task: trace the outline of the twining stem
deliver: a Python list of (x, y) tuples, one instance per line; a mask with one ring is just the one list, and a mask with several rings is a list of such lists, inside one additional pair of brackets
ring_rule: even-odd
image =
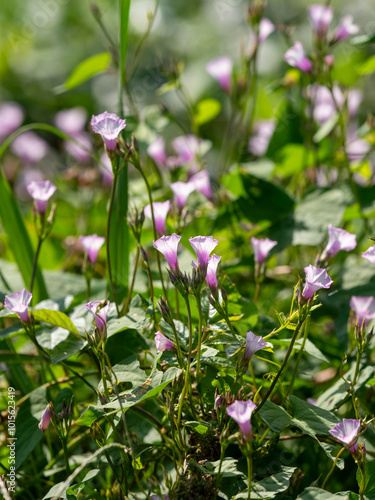
[(251, 449), (248, 445), (248, 447), (246, 455), (247, 463), (248, 483), (248, 500), (250, 500), (251, 496), (252, 475), (253, 464), (252, 463), (252, 456)]
[(310, 312), (306, 318), (305, 324), (304, 327), (304, 334), (303, 339), (300, 350), (297, 357), (292, 376), (287, 392), (287, 396), (291, 395), (293, 390), (295, 380), (303, 353), (305, 346), (308, 334), (311, 316)]
[(186, 394), (188, 390), (189, 381), (190, 375), (190, 369), (192, 348), (193, 334), (192, 322), (190, 305), (188, 296), (184, 296), (187, 312), (188, 317), (189, 333), (189, 350), (187, 358), (187, 363), (185, 377), (184, 386), (181, 394), (178, 411), (177, 424), (178, 428), (180, 428), (180, 423), (183, 405)]
[(128, 310), (128, 308), (131, 298), (134, 287), (137, 269), (139, 261), (140, 255), (140, 250), (138, 245), (137, 247), (137, 251), (134, 266), (131, 284), (127, 298), (123, 307), (120, 314), (122, 316), (126, 314)]
[(198, 310), (199, 318), (198, 335), (197, 356), (196, 376), (198, 381), (200, 374), (200, 368), (201, 346), (202, 335), (203, 319), (202, 309), (201, 304), (200, 295), (199, 292), (196, 296), (196, 301)]
[(30, 293), (32, 293), (35, 277), (39, 255), (44, 238), (41, 236), (39, 236), (38, 243), (34, 257), (32, 272), (30, 286)]
[(112, 293), (113, 298), (115, 302), (117, 312), (119, 315), (119, 306), (117, 294), (115, 285), (113, 281), (112, 269), (110, 251), (110, 226), (112, 213), (113, 209), (116, 190), (117, 185), (118, 175), (116, 171), (114, 170), (112, 187), (111, 191), (109, 208), (108, 213), (107, 225), (106, 232), (106, 244), (107, 262), (108, 274), (110, 286)]
[(177, 354), (177, 359), (178, 357), (179, 364), (181, 367), (182, 369), (184, 366), (183, 359), (181, 351), (181, 347), (180, 345), (178, 333), (173, 322), (172, 321), (170, 325), (173, 331), (175, 338)]
[(334, 470), (336, 466), (338, 460), (340, 456), (344, 451), (346, 448), (346, 446), (344, 446), (338, 453), (335, 458), (334, 462), (322, 485), (322, 489), (325, 489), (325, 486), (327, 482)]

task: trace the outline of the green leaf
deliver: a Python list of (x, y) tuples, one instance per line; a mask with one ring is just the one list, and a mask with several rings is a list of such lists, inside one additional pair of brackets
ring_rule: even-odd
[(146, 312), (142, 308), (138, 307), (134, 307), (129, 310), (128, 314), (122, 317), (117, 319), (113, 319), (108, 322), (107, 333), (108, 337), (109, 337), (127, 329), (141, 329), (146, 327), (149, 322), (149, 318), (146, 316)]
[(335, 494), (319, 488), (312, 487), (308, 487), (298, 496), (296, 500), (352, 500), (359, 497), (358, 496), (354, 497), (351, 495), (357, 495), (350, 492), (342, 492)]
[(201, 421), (203, 422), (192, 421), (188, 421), (184, 423), (184, 425), (191, 428), (196, 432), (199, 434), (204, 435), (208, 430), (212, 428), (207, 422)]
[[(295, 467), (289, 467), (281, 466), (282, 471), (266, 478), (252, 485), (251, 492), (251, 499), (270, 499), (274, 498), (277, 494), (283, 492), (289, 487), (290, 479), (296, 469)], [(233, 498), (235, 499), (248, 499), (248, 490), (240, 493)]]
[(78, 330), (68, 316), (64, 313), (59, 311), (55, 311), (44, 309), (40, 309), (38, 310), (33, 310), (32, 313), (36, 321), (46, 323), (63, 328), (74, 334), (74, 335), (79, 336)]
[(292, 424), (293, 419), (286, 411), (285, 409), (267, 400), (261, 409), (260, 409), (259, 413), (262, 419), (270, 428), (274, 432), (279, 433), (286, 427)]
[(111, 60), (111, 54), (107, 52), (103, 53), (97, 54), (88, 58), (82, 62), (75, 68), (66, 81), (62, 86), (62, 90), (70, 90), (80, 85), (97, 74), (107, 69)]
[(79, 419), (74, 422), (78, 425), (90, 427), (93, 422), (99, 418), (100, 418), (105, 414), (105, 410), (101, 407), (92, 405), (89, 405), (89, 406), (80, 417)]
[(120, 0), (120, 78), (121, 86), (124, 79), (125, 73), (125, 66), (127, 53), (128, 43), (128, 34), (129, 16), (131, 0)]
[(365, 60), (365, 62), (358, 64), (356, 68), (357, 73), (361, 75), (367, 75), (373, 73), (375, 70), (375, 56), (373, 56)]
[[(310, 355), (324, 362), (329, 363), (329, 361), (323, 353), (308, 339), (306, 339), (304, 351)], [(288, 347), (290, 343), (291, 339), (272, 339), (272, 343), (276, 346), (283, 346)], [(300, 352), (302, 343), (303, 343), (303, 339), (298, 339), (292, 348)]]
[(80, 339), (70, 333), (66, 340), (61, 342), (55, 347), (53, 349), (50, 354), (51, 360), (54, 365), (64, 360), (77, 353), (85, 346), (86, 342), (82, 339)]
[[(365, 497), (369, 500), (375, 500), (375, 461), (366, 461), (365, 468), (365, 488), (364, 493)], [(358, 468), (357, 473), (357, 480), (359, 488), (361, 485), (362, 477), (362, 473), (360, 468)]]
[(318, 143), (328, 136), (334, 128), (338, 122), (339, 118), (339, 114), (337, 112), (333, 114), (333, 116), (320, 127), (313, 137), (313, 142)]
[(215, 99), (210, 98), (199, 101), (196, 106), (195, 121), (197, 125), (201, 125), (206, 123), (212, 120), (220, 113), (221, 109), (221, 103)]

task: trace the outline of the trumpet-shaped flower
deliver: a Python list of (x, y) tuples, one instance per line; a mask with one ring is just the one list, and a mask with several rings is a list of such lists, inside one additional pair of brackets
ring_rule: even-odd
[(165, 147), (165, 142), (163, 137), (162, 136), (158, 136), (148, 147), (147, 149), (147, 153), (157, 165), (165, 165), (167, 161), (167, 157)]
[(213, 251), (219, 242), (211, 236), (198, 236), (188, 239), (191, 245), (196, 254), (198, 261), (198, 263), (202, 269), (207, 269), (208, 264), (210, 257), (211, 252)]
[(23, 290), (7, 295), (5, 298), (4, 304), (7, 309), (18, 314), (22, 322), (27, 323), (29, 322), (28, 306), (32, 298), (32, 294), (24, 288)]
[(181, 182), (179, 181), (174, 183), (170, 184), (170, 186), (174, 194), (174, 198), (177, 206), (180, 211), (184, 207), (189, 196), (194, 190), (195, 192), (195, 187), (194, 183), (188, 182)]
[(56, 190), (56, 186), (49, 181), (36, 182), (34, 181), (27, 185), (27, 189), (30, 195), (34, 200), (38, 209), (39, 213), (44, 214), (46, 210), (49, 198), (53, 195)]
[(214, 78), (225, 91), (229, 93), (232, 78), (233, 62), (231, 58), (226, 56), (222, 56), (214, 59), (207, 63), (206, 68), (207, 73)]
[(217, 276), (216, 274), (218, 265), (221, 259), (221, 256), (218, 256), (214, 254), (209, 258), (207, 267), (206, 280), (207, 284), (209, 287), (211, 291), (213, 296), (216, 298), (218, 297), (218, 285)]
[[(170, 200), (163, 202), (153, 202), (153, 207), (156, 230), (160, 236), (166, 233), (166, 221), (167, 215), (170, 209), (171, 205)], [(149, 203), (144, 209), (144, 213), (146, 217), (152, 220), (151, 206)]]
[(206, 198), (211, 199), (213, 196), (210, 181), (209, 176), (206, 170), (201, 170), (201, 171), (195, 174), (189, 179), (189, 183), (193, 185), (196, 191), (197, 191), (204, 195)]
[(274, 241), (267, 238), (263, 239), (258, 239), (252, 236), (251, 243), (253, 247), (254, 253), (254, 259), (257, 264), (262, 264), (267, 257), (272, 248), (276, 246), (279, 243), (276, 241)]
[(82, 107), (75, 107), (70, 109), (66, 109), (58, 112), (55, 117), (55, 125), (66, 134), (75, 137), (80, 136), (84, 130), (87, 119), (87, 111)]
[(303, 290), (302, 294), (305, 299), (308, 299), (312, 297), (316, 291), (323, 288), (328, 289), (334, 281), (330, 278), (325, 269), (317, 268), (311, 265), (304, 268), (306, 275), (306, 281)]
[(308, 11), (308, 15), (314, 31), (316, 35), (320, 38), (325, 38), (330, 24), (332, 20), (333, 16), (333, 11), (332, 7), (324, 5), (318, 4), (314, 4), (309, 7)]
[(375, 245), (373, 245), (363, 253), (362, 254), (361, 256), (369, 261), (373, 264), (375, 264)]
[(251, 400), (245, 401), (238, 401), (238, 400), (233, 403), (227, 407), (227, 414), (236, 421), (240, 428), (240, 430), (247, 440), (252, 438), (252, 432), (251, 419), (252, 413), (257, 406)]
[(106, 301), (103, 307), (103, 301), (95, 301), (89, 303), (85, 305), (85, 308), (90, 311), (94, 318), (96, 326), (101, 335), (104, 336), (106, 332), (107, 322), (106, 318), (110, 303)]
[(312, 67), (311, 61), (306, 57), (303, 45), (298, 41), (285, 53), (284, 57), (285, 61), (291, 66), (299, 69), (304, 72), (308, 72), (311, 71)]
[(0, 104), (0, 140), (5, 138), (13, 132), (22, 124), (24, 117), (24, 112), (22, 107), (18, 103), (14, 102), (4, 102)]
[(170, 267), (173, 271), (178, 271), (178, 260), (177, 255), (179, 242), (182, 237), (174, 233), (169, 236), (163, 236), (157, 240), (153, 242), (154, 248), (164, 255)]
[(180, 136), (174, 139), (172, 143), (173, 148), (176, 152), (178, 156), (179, 164), (185, 164), (190, 162), (195, 159), (200, 152), (200, 148), (202, 140), (192, 134), (184, 136)]
[(163, 351), (173, 351), (174, 349), (174, 344), (159, 331), (155, 334), (155, 341), (156, 347), (158, 352)]
[(249, 360), (252, 358), (252, 357), (257, 351), (262, 349), (266, 347), (272, 347), (272, 344), (264, 341), (264, 339), (260, 336), (255, 335), (252, 331), (246, 333), (246, 344), (244, 354), (244, 359)]
[(50, 423), (51, 417), (51, 410), (49, 405), (48, 403), (41, 417), (41, 419), (38, 425), (39, 429), (43, 431), (43, 432), (48, 429)]
[(82, 236), (79, 239), (83, 247), (84, 251), (88, 256), (90, 261), (94, 264), (96, 262), (99, 251), (106, 239), (95, 234), (94, 235)]
[(78, 162), (83, 164), (91, 162), (91, 156), (88, 152), (93, 150), (91, 137), (85, 132), (81, 132), (80, 134), (75, 134), (74, 138), (79, 144), (72, 142), (68, 141), (64, 141), (64, 147), (67, 153), (72, 157)]
[(330, 223), (328, 227), (329, 240), (322, 254), (322, 259), (327, 258), (331, 258), (335, 255), (341, 250), (346, 251), (350, 251), (354, 249), (357, 245), (356, 240), (356, 235), (350, 233), (342, 229), (333, 227)]
[(275, 130), (276, 126), (276, 121), (272, 119), (268, 120), (264, 120), (257, 123), (254, 127), (254, 133), (249, 140), (248, 147), (249, 152), (256, 156), (262, 156), (266, 153), (271, 139)]
[(93, 129), (96, 133), (100, 134), (106, 146), (107, 150), (111, 151), (115, 149), (118, 135), (126, 126), (126, 121), (118, 117), (116, 114), (112, 113), (105, 112), (96, 116), (94, 115), (91, 120), (91, 125)]
[(374, 297), (352, 296), (350, 302), (350, 306), (356, 314), (358, 323), (361, 326), (364, 320), (365, 324), (371, 319), (375, 318), (375, 301)]
[(335, 32), (333, 37), (333, 41), (336, 42), (343, 40), (353, 35), (358, 33), (359, 29), (359, 27), (353, 23), (353, 16), (349, 15), (343, 18), (340, 23)]
[(38, 162), (45, 157), (49, 150), (48, 143), (43, 139), (36, 134), (31, 131), (23, 133), (14, 139), (11, 145), (11, 149), (25, 164), (29, 165), (33, 165)]
[(344, 419), (333, 427), (329, 432), (332, 436), (336, 438), (340, 441), (345, 445), (352, 443), (348, 448), (352, 453), (356, 453), (358, 449), (357, 438), (358, 433), (361, 424), (360, 420), (352, 419), (348, 419), (344, 418)]
[(266, 18), (262, 18), (259, 24), (259, 29), (258, 40), (261, 44), (269, 35), (274, 32), (276, 28), (274, 24), (268, 19)]

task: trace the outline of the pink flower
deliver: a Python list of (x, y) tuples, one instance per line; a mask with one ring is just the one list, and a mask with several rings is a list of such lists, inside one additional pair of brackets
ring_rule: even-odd
[(333, 42), (337, 42), (345, 39), (352, 35), (358, 33), (359, 29), (359, 27), (353, 23), (353, 17), (349, 15), (344, 17), (335, 32), (333, 38)]
[(245, 401), (238, 401), (238, 400), (233, 403), (227, 407), (227, 414), (236, 421), (240, 428), (240, 430), (246, 439), (250, 440), (252, 437), (252, 432), (251, 419), (252, 413), (257, 406), (251, 400)]
[(313, 117), (316, 122), (321, 125), (331, 119), (336, 112), (336, 103), (339, 108), (343, 107), (345, 100), (343, 95), (339, 87), (335, 85), (333, 89), (334, 100), (331, 91), (327, 87), (316, 84), (309, 86), (307, 90), (312, 104), (313, 104)]
[(215, 399), (214, 406), (214, 410), (217, 410), (223, 403), (224, 405), (225, 399), (222, 395), (218, 395)]
[(14, 102), (4, 102), (0, 104), (0, 140), (4, 139), (21, 126), (24, 118), (24, 112), (22, 107), (18, 103)]
[(353, 310), (357, 316), (358, 325), (362, 326), (364, 320), (366, 325), (369, 319), (375, 319), (375, 301), (374, 297), (370, 297), (352, 296), (350, 302), (350, 306)]
[(346, 151), (349, 161), (361, 161), (368, 154), (371, 149), (370, 143), (364, 139), (356, 138), (347, 143), (346, 147)]
[(213, 195), (210, 182), (209, 176), (206, 170), (201, 170), (201, 171), (192, 176), (189, 180), (189, 183), (193, 185), (196, 191), (197, 191), (204, 195), (207, 199), (212, 199)]
[(91, 138), (86, 132), (81, 132), (80, 134), (76, 134), (74, 138), (80, 143), (78, 144), (68, 141), (64, 141), (64, 148), (69, 155), (74, 158), (77, 162), (85, 164), (91, 162), (91, 156), (88, 151), (92, 151), (92, 143)]
[(229, 93), (232, 77), (233, 63), (232, 59), (226, 56), (222, 56), (214, 59), (207, 63), (206, 68), (207, 73), (214, 78), (225, 91)]
[(174, 344), (159, 331), (155, 334), (155, 341), (156, 347), (158, 352), (163, 351), (173, 351), (174, 349)]
[(81, 135), (85, 128), (86, 123), (87, 119), (87, 114), (86, 110), (82, 107), (76, 107), (69, 109), (63, 110), (57, 113), (55, 117), (55, 123), (56, 127), (63, 131), (64, 133), (73, 137), (76, 137)]
[[(163, 202), (153, 202), (153, 207), (154, 215), (156, 230), (160, 236), (165, 234), (166, 230), (166, 221), (167, 215), (170, 209), (171, 205), (170, 200)], [(144, 209), (144, 213), (146, 217), (152, 220), (151, 207), (149, 203)]]
[(181, 236), (177, 235), (174, 233), (169, 236), (163, 236), (157, 240), (153, 242), (154, 248), (164, 255), (170, 267), (173, 271), (178, 271), (178, 261), (177, 257), (178, 247)]
[(98, 307), (104, 303), (101, 301), (95, 301), (89, 303), (85, 305), (85, 308), (90, 311), (94, 318), (96, 326), (101, 335), (104, 336), (106, 332), (107, 321), (106, 318), (110, 303), (107, 300), (104, 307)]
[(356, 453), (358, 449), (357, 438), (358, 433), (361, 424), (360, 420), (352, 419), (348, 419), (344, 418), (344, 419), (331, 429), (329, 433), (340, 441), (345, 445), (352, 443), (353, 444), (347, 448), (353, 453)]
[(126, 121), (119, 118), (116, 114), (112, 113), (105, 112), (96, 116), (94, 115), (91, 120), (91, 125), (94, 131), (95, 132), (100, 134), (106, 146), (107, 150), (111, 151), (115, 149), (118, 135), (126, 126)]
[(308, 299), (312, 297), (316, 291), (323, 288), (328, 289), (334, 281), (330, 278), (325, 269), (320, 269), (310, 265), (304, 268), (306, 275), (306, 280), (302, 294), (305, 299)]
[(173, 148), (176, 152), (179, 158), (180, 164), (185, 164), (190, 162), (196, 159), (200, 152), (200, 148), (202, 140), (198, 138), (194, 135), (190, 134), (185, 136), (180, 136), (174, 139), (172, 143)]
[(356, 89), (352, 89), (348, 91), (347, 103), (347, 107), (349, 115), (352, 118), (356, 116), (360, 105), (363, 99), (363, 94), (360, 90)]
[(221, 256), (218, 256), (214, 254), (209, 258), (207, 267), (206, 280), (207, 284), (211, 290), (212, 294), (215, 298), (218, 298), (218, 283), (216, 274), (218, 265), (221, 259)]
[(266, 18), (262, 18), (259, 24), (259, 30), (258, 41), (261, 43), (272, 33), (274, 32), (276, 28), (274, 24), (268, 19)]
[(178, 181), (174, 183), (170, 184), (170, 186), (174, 194), (174, 199), (179, 210), (181, 211), (183, 207), (184, 207), (189, 196), (195, 189), (195, 185), (190, 182), (186, 182), (188, 183)]
[(312, 67), (311, 61), (306, 57), (304, 49), (302, 43), (297, 41), (285, 54), (284, 57), (285, 61), (291, 66), (299, 69), (304, 72), (308, 72), (311, 71)]
[(47, 153), (49, 148), (47, 142), (34, 133), (30, 131), (21, 134), (20, 136), (16, 137), (11, 146), (13, 153), (17, 155), (23, 162), (29, 165), (32, 165), (38, 162), (45, 157)]
[(373, 264), (375, 264), (375, 245), (373, 245), (373, 246), (366, 250), (361, 256), (369, 261)]
[(250, 139), (248, 145), (248, 150), (255, 156), (262, 156), (266, 153), (271, 139), (273, 135), (274, 131), (276, 127), (276, 121), (272, 119), (268, 120), (264, 120), (257, 123), (254, 127), (254, 134)]
[(51, 410), (49, 404), (48, 404), (45, 409), (41, 417), (41, 419), (38, 425), (39, 429), (43, 431), (43, 432), (48, 429), (50, 423), (51, 417)]
[(308, 15), (314, 31), (316, 35), (320, 38), (325, 38), (330, 24), (332, 20), (333, 16), (333, 11), (332, 7), (324, 5), (318, 4), (313, 4), (308, 9)]
[(356, 235), (350, 233), (342, 229), (333, 227), (330, 223), (328, 227), (329, 240), (322, 254), (322, 259), (331, 258), (335, 255), (342, 250), (346, 251), (350, 251), (354, 249), (357, 245), (356, 240)]
[(28, 306), (32, 298), (32, 294), (25, 289), (22, 290), (9, 295), (5, 296), (4, 304), (7, 309), (13, 312), (17, 313), (22, 322), (27, 323), (30, 321), (28, 310)]
[(88, 256), (90, 261), (94, 264), (96, 262), (99, 251), (106, 239), (95, 234), (94, 235), (82, 236), (79, 239), (83, 247), (84, 251)]
[(107, 154), (104, 152), (101, 156), (100, 158), (99, 169), (102, 175), (102, 178), (103, 184), (110, 186), (113, 182), (113, 176), (112, 165), (110, 160)]
[(268, 255), (272, 248), (278, 244), (278, 242), (271, 240), (267, 238), (263, 239), (258, 239), (252, 236), (251, 243), (253, 247), (254, 253), (254, 259), (256, 264), (262, 264), (264, 260), (268, 257)]
[(211, 236), (198, 236), (188, 239), (191, 245), (196, 254), (198, 260), (198, 264), (199, 264), (201, 268), (206, 270), (207, 268), (211, 253), (215, 248), (219, 242)]
[(272, 344), (264, 341), (262, 337), (260, 336), (255, 335), (252, 331), (246, 333), (246, 345), (244, 353), (244, 359), (249, 360), (252, 358), (252, 357), (257, 351), (262, 349), (266, 347), (272, 347)]
[(45, 181), (37, 182), (34, 181), (27, 185), (27, 189), (30, 195), (34, 200), (38, 209), (39, 213), (44, 214), (46, 210), (47, 206), (47, 202), (52, 195), (53, 195), (56, 190), (56, 186), (49, 181)]
[(157, 165), (165, 165), (167, 160), (166, 152), (165, 147), (165, 142), (163, 137), (159, 136), (148, 146), (147, 151), (147, 153)]

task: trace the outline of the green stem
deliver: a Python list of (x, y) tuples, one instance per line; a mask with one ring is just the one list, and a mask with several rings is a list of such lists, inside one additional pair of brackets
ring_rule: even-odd
[(109, 454), (107, 450), (106, 449), (104, 453), (110, 466), (113, 473), (117, 480), (119, 486), (122, 492), (125, 496), (126, 499), (128, 494), (123, 484), (123, 482), (119, 476), (115, 467)]
[(66, 443), (66, 439), (65, 437), (61, 439), (63, 448), (65, 464), (67, 475), (68, 476), (69, 476), (71, 472), (70, 470), (69, 461), (69, 457), (67, 448)]
[(110, 251), (110, 229), (111, 219), (114, 203), (115, 196), (118, 177), (117, 172), (114, 172), (109, 206), (107, 223), (106, 234), (106, 243), (107, 261), (108, 275), (113, 298), (115, 302), (118, 315), (119, 313), (119, 307), (116, 289), (115, 285), (113, 281), (111, 260)]
[(34, 257), (32, 272), (30, 286), (30, 293), (32, 293), (35, 277), (37, 266), (38, 259), (41, 248), (43, 242), (43, 238), (39, 236), (38, 243)]
[(198, 310), (199, 318), (198, 335), (197, 356), (197, 363), (196, 372), (197, 382), (198, 382), (200, 375), (200, 368), (201, 346), (202, 334), (203, 320), (202, 309), (201, 305), (200, 294), (196, 294), (196, 301)]
[[(184, 297), (187, 311), (188, 318), (189, 334), (189, 350), (187, 358), (187, 363), (185, 377), (184, 386), (182, 391), (178, 409), (177, 426), (179, 430), (180, 424), (183, 404), (187, 392), (189, 392), (188, 390), (190, 374), (190, 370), (192, 347), (193, 334), (191, 313), (188, 295)], [(192, 411), (194, 411), (192, 406)]]
[(299, 366), (305, 346), (308, 334), (311, 316), (311, 314), (308, 314), (306, 318), (305, 324), (304, 327), (304, 334), (303, 339), (300, 350), (297, 357), (292, 376), (287, 393), (287, 397), (288, 396), (292, 394), (295, 380), (298, 370)]
[(137, 250), (132, 279), (130, 287), (126, 301), (121, 311), (121, 316), (125, 315), (127, 313), (132, 294), (134, 287), (137, 269), (140, 256), (140, 251), (139, 246), (137, 246)]
[(333, 472), (336, 466), (338, 460), (340, 456), (344, 451), (346, 448), (347, 447), (343, 447), (338, 453), (335, 458), (334, 462), (322, 485), (322, 489), (325, 489), (325, 486), (329, 478)]
[(252, 454), (250, 453), (248, 453), (246, 457), (247, 459), (247, 464), (248, 482), (248, 500), (250, 500), (251, 496), (251, 491), (252, 473)]

